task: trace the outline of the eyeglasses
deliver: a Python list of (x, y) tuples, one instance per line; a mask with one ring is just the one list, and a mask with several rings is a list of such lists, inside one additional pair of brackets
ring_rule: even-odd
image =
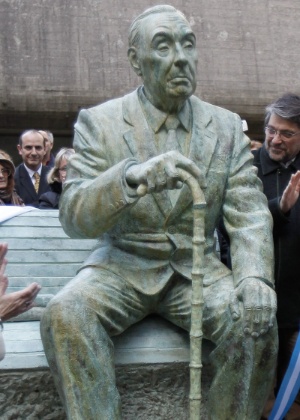
[(9, 169), (3, 168), (5, 169), (0, 169), (1, 174), (6, 177), (9, 177), (11, 175), (11, 171)]
[(297, 135), (300, 134), (300, 131), (293, 133), (295, 132), (277, 130), (270, 126), (266, 126), (265, 129), (265, 130), (269, 135), (273, 137), (278, 134), (280, 137), (286, 140), (288, 140)]
[(67, 171), (67, 167), (62, 167), (64, 168), (59, 168), (59, 171), (62, 172), (66, 172)]

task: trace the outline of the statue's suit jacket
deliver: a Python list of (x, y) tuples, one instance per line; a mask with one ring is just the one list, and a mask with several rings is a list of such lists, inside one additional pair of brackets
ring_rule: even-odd
[(40, 195), (50, 190), (50, 188), (46, 178), (49, 171), (50, 167), (43, 166), (42, 168), (39, 187), (38, 194), (35, 190), (33, 184), (27, 171), (22, 162), (16, 169), (14, 177), (15, 184), (15, 188), (18, 194), (23, 200), (26, 205), (30, 206), (39, 207), (39, 199)]
[[(60, 202), (60, 220), (67, 234), (79, 238), (103, 238), (100, 243), (83, 265), (101, 267), (122, 277), (136, 288), (149, 295), (158, 292), (175, 271), (191, 279), (193, 225), (192, 196), (188, 187), (184, 185), (173, 208), (167, 191), (147, 195), (139, 199), (135, 189), (128, 186), (125, 179), (126, 169), (133, 164), (143, 162), (157, 155), (153, 131), (148, 127), (136, 91), (126, 96), (80, 112), (75, 128), (74, 146), (76, 154), (70, 159), (67, 178)], [(273, 284), (273, 254), (272, 221), (256, 170), (252, 165), (253, 158), (249, 146), (249, 139), (244, 135), (240, 118), (227, 110), (208, 104), (193, 96), (189, 99), (193, 115), (189, 157), (201, 170), (206, 180), (203, 186), (207, 204), (205, 222), (205, 236), (204, 285), (209, 285), (232, 273), (220, 262), (215, 252), (214, 241), (214, 230), (221, 215), (231, 240), (233, 279), (235, 286), (245, 278), (256, 277)]]

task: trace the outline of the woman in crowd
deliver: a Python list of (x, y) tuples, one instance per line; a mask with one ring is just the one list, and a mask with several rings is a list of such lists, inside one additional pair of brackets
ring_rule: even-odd
[(24, 206), (24, 202), (18, 195), (14, 189), (14, 178), (15, 168), (11, 158), (6, 152), (0, 150), (0, 205), (5, 205)]
[(62, 186), (65, 181), (66, 177), (66, 167), (71, 155), (75, 153), (74, 149), (67, 148), (60, 149), (55, 158), (54, 166), (49, 172), (47, 176), (47, 180), (50, 186), (51, 190), (41, 195), (39, 202), (39, 209), (59, 209), (59, 201), (62, 190)]

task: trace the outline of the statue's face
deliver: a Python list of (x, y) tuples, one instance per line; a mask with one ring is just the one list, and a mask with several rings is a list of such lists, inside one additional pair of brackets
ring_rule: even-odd
[(144, 84), (146, 95), (151, 102), (159, 109), (165, 109), (165, 101), (180, 100), (185, 100), (195, 91), (196, 85), (197, 54), (196, 47), (196, 38), (188, 23), (181, 15), (172, 13), (164, 13), (158, 14), (150, 15), (143, 19), (141, 43), (138, 50), (139, 63)]

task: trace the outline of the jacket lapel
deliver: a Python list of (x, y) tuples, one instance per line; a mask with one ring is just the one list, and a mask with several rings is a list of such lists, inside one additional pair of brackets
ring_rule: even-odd
[(44, 166), (42, 166), (41, 176), (40, 180), (39, 191), (39, 196), (42, 192), (43, 193), (50, 190), (49, 183), (48, 185), (47, 178), (47, 174), (49, 170)]
[(20, 168), (20, 183), (25, 190), (26, 190), (28, 194), (32, 199), (34, 202), (37, 198), (37, 195), (34, 188), (33, 184), (29, 176), (27, 171), (24, 166), (23, 164)]

